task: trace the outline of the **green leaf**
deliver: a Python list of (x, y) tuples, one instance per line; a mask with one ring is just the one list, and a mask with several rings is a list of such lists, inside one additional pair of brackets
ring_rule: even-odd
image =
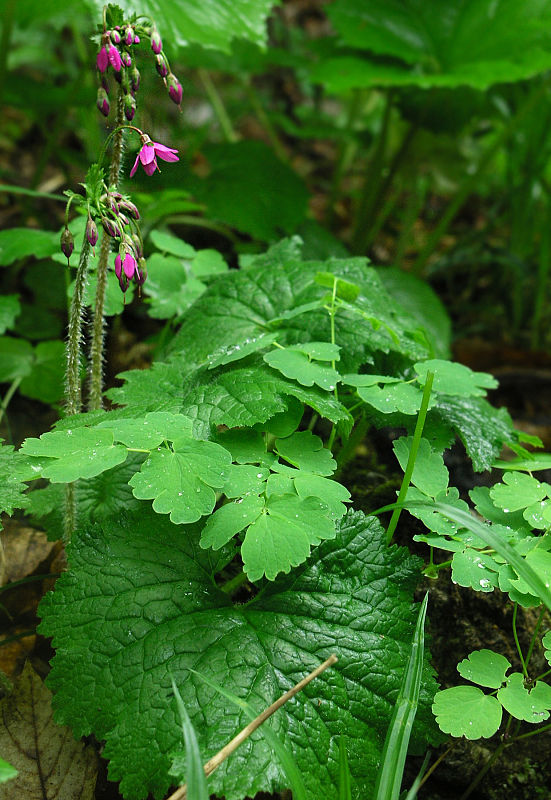
[[(323, 75), (328, 77), (330, 90), (377, 85), (415, 85), (425, 88), (436, 86), (451, 87), (466, 85), (483, 90), (494, 84), (522, 80), (548, 69), (551, 64), (551, 53), (545, 33), (551, 23), (551, 12), (547, 4), (538, 0), (529, 0), (521, 6), (505, 0), (497, 3), (485, 0), (465, 4), (458, 0), (450, 0), (443, 15), (438, 0), (429, 0), (420, 4), (414, 0), (389, 3), (379, 0), (365, 4), (358, 0), (337, 0), (328, 7), (329, 17), (344, 43), (351, 48), (369, 51), (370, 58), (357, 59), (358, 69), (347, 64), (349, 72), (343, 71), (343, 65), (326, 64)], [(363, 64), (363, 77), (359, 72), (359, 64)], [(335, 70), (335, 82), (330, 81)]]
[(204, 372), (198, 376), (194, 386), (189, 386), (183, 398), (182, 405), (188, 415), (196, 420), (195, 435), (208, 435), (212, 425), (225, 425), (231, 428), (263, 423), (287, 407), (287, 399), (290, 395), (314, 409), (317, 413), (335, 423), (349, 421), (350, 417), (346, 409), (333, 395), (315, 387), (303, 387), (263, 366), (231, 368), (221, 368), (216, 372)]
[(193, 259), (196, 254), (196, 250), (190, 245), (174, 235), (159, 231), (151, 230), (149, 237), (155, 248), (162, 252), (176, 256), (181, 259)]
[(339, 741), (339, 789), (338, 800), (352, 800), (351, 776), (348, 761), (344, 736), (341, 734)]
[(301, 431), (293, 434), (289, 437), (276, 440), (275, 449), (280, 456), (297, 468), (323, 476), (331, 475), (336, 467), (336, 461), (332, 458), (331, 451), (323, 447), (321, 439), (310, 431)]
[(471, 653), (457, 665), (457, 669), (462, 677), (482, 686), (497, 689), (506, 681), (505, 674), (512, 664), (504, 656), (487, 649), (482, 649)]
[(523, 473), (514, 472), (503, 475), (503, 483), (495, 484), (490, 490), (490, 495), (495, 504), (506, 513), (517, 511), (538, 502), (551, 493), (551, 486)]
[[(361, 797), (369, 795), (378, 769), (381, 747), (400, 684), (400, 669), (407, 659), (417, 613), (411, 599), (418, 580), (419, 563), (404, 548), (386, 547), (384, 531), (377, 521), (357, 513), (348, 515), (338, 526), (337, 538), (322, 543), (308, 562), (286, 577), (280, 578), (245, 605), (232, 605), (227, 595), (215, 586), (210, 552), (197, 548), (198, 530), (171, 525), (167, 519), (147, 512), (75, 533), (68, 551), (70, 567), (40, 604), (41, 633), (54, 636), (56, 651), (48, 681), (55, 694), (56, 720), (71, 725), (77, 736), (93, 734), (106, 742), (104, 756), (110, 760), (109, 778), (120, 780), (123, 795), (140, 800), (150, 792), (160, 799), (170, 786), (171, 753), (181, 747), (181, 723), (169, 701), (172, 674), (198, 734), (201, 753), (215, 753), (249, 721), (215, 692), (205, 691), (189, 671), (194, 668), (261, 711), (334, 651), (340, 656), (336, 668), (325, 673), (273, 716), (273, 731), (285, 741), (292, 741), (298, 766), (305, 780), (308, 800), (335, 796), (338, 783), (338, 741), (343, 729), (347, 731), (349, 763)], [(287, 783), (264, 737), (258, 735), (220, 766), (209, 779), (209, 791), (231, 800), (281, 788)], [(412, 744), (416, 748), (436, 739), (429, 708), (436, 685), (426, 661)]]
[(529, 691), (524, 684), (524, 676), (520, 673), (513, 673), (508, 678), (507, 685), (498, 691), (497, 698), (511, 715), (517, 719), (533, 723), (538, 723), (548, 719), (551, 706), (551, 687), (541, 681), (537, 681), (533, 689)]
[(235, 501), (224, 505), (211, 515), (202, 531), (200, 545), (205, 549), (210, 548), (217, 550), (224, 546), (238, 533), (256, 521), (264, 509), (264, 501), (253, 493)]
[[(449, 474), (442, 457), (439, 453), (435, 453), (426, 439), (421, 438), (411, 479), (411, 483), (428, 496), (435, 497), (440, 493), (446, 491), (448, 487)], [(393, 448), (401, 467), (405, 471), (414, 437), (402, 437), (393, 443)]]
[(290, 395), (286, 400), (288, 409), (273, 416), (263, 423), (258, 423), (257, 426), (260, 430), (265, 431), (278, 438), (284, 438), (288, 436), (298, 428), (304, 413), (304, 406), (299, 400)]
[(0, 297), (0, 334), (2, 334), (8, 329), (12, 328), (15, 320), (21, 311), (21, 307), (18, 295), (4, 295)]
[(457, 432), (471, 460), (475, 471), (481, 471), (490, 469), (493, 462), (501, 450), (504, 443), (514, 438), (512, 421), (506, 409), (502, 408), (497, 409), (491, 406), (484, 398), (476, 397), (465, 397), (438, 395), (437, 408), (429, 412), (429, 418), (433, 415), (449, 425)]
[[(195, 198), (206, 205), (209, 217), (230, 225), (262, 241), (271, 241), (289, 233), (293, 233), (305, 217), (307, 208), (308, 194), (306, 187), (295, 171), (278, 159), (271, 148), (262, 141), (246, 140), (234, 143), (212, 144), (202, 150), (211, 171), (208, 177), (202, 179), (189, 175), (188, 184)], [(236, 191), (239, 195), (239, 202), (235, 202)]]
[(197, 252), (191, 264), (191, 271), (196, 278), (210, 278), (216, 275), (222, 274), (228, 272), (228, 265), (219, 251), (211, 249), (204, 249)]
[(420, 389), (408, 383), (396, 383), (392, 382), (381, 386), (376, 385), (367, 387), (359, 387), (357, 390), (360, 397), (365, 403), (385, 414), (397, 412), (410, 415), (416, 414), (419, 410), (421, 405), (423, 394)]
[(177, 524), (197, 521), (202, 516), (211, 512), (216, 502), (216, 495), (214, 489), (222, 488), (227, 479), (227, 474), (231, 464), (231, 455), (226, 450), (216, 443), (181, 437), (173, 444), (173, 450), (159, 449), (151, 453), (142, 466), (141, 471), (133, 476), (129, 483), (133, 488), (134, 496), (140, 499), (153, 499), (153, 510), (160, 514), (170, 514), (171, 521)]
[(49, 257), (59, 250), (59, 241), (55, 233), (29, 228), (11, 228), (0, 232), (0, 265), (8, 265), (17, 260), (32, 256), (37, 259)]
[[(175, 754), (173, 763), (170, 773), (178, 777), (179, 784), (187, 780), (187, 800), (209, 800), (209, 796), (203, 764), (196, 733), (180, 693), (173, 679), (171, 679), (174, 693), (181, 722), (185, 749), (183, 755)], [(178, 767), (178, 762), (185, 760), (185, 780)]]
[(310, 555), (311, 546), (319, 544), (321, 540), (335, 538), (335, 525), (326, 513), (328, 507), (317, 498), (309, 497), (302, 499), (293, 495), (271, 496), (266, 503), (265, 511), (247, 530), (241, 550), (245, 571), (252, 582), (265, 576), (272, 581), (281, 572), (288, 573), (292, 567), (300, 566)]
[(230, 346), (224, 346), (209, 354), (206, 359), (210, 369), (240, 360), (271, 345), (277, 337), (277, 334), (269, 334), (262, 333), (253, 337), (240, 340)]
[(542, 637), (542, 644), (544, 648), (544, 654), (547, 661), (551, 666), (551, 631), (549, 631)]
[[(551, 584), (551, 553), (537, 547), (527, 553), (524, 562), (539, 579), (548, 591)], [(535, 594), (541, 597), (541, 592), (535, 591), (535, 588), (530, 585), (525, 576), (520, 575), (520, 571), (517, 567), (516, 571), (520, 576), (518, 580), (511, 581), (512, 585), (523, 594), (528, 593)]]
[(528, 533), (528, 527), (521, 513), (508, 511), (506, 512), (496, 506), (493, 502), (491, 495), (491, 487), (476, 487), (469, 491), (469, 495), (480, 515), (493, 523), (510, 527), (511, 529), (518, 530), (524, 529)]
[(28, 438), (22, 445), (20, 453), (44, 458), (44, 467), (41, 474), (53, 482), (69, 483), (81, 478), (91, 478), (125, 461), (128, 454), (126, 447), (114, 444), (113, 433), (108, 430), (77, 428), (73, 430), (54, 431), (43, 434), (40, 439)]
[(0, 783), (4, 783), (14, 778), (19, 774), (17, 769), (7, 762), (4, 759), (0, 758)]
[(497, 380), (487, 373), (474, 372), (462, 364), (439, 359), (433, 359), (416, 363), (414, 367), (419, 377), (419, 381), (423, 386), (428, 372), (434, 372), (433, 391), (453, 396), (486, 396), (486, 389), (496, 388), (498, 384)]
[(455, 553), (452, 559), (452, 581), (457, 584), (474, 589), (475, 591), (490, 592), (498, 585), (498, 565), (490, 556), (475, 550), (468, 549), (464, 551)]
[(551, 469), (551, 453), (534, 453), (527, 457), (518, 458), (508, 461), (497, 459), (492, 466), (498, 469), (517, 471), (522, 470), (526, 470), (532, 472), (542, 470)]
[[(256, 43), (261, 46), (265, 45), (267, 36), (265, 20), (272, 6), (272, 0), (211, 0), (205, 0), (199, 8), (190, 0), (117, 0), (117, 4), (128, 12), (154, 19), (162, 36), (170, 42), (172, 36), (178, 45), (184, 46), (190, 42), (196, 42), (208, 48), (214, 48), (230, 53), (230, 43), (235, 36)], [(101, 14), (103, 7), (101, 0), (87, 0), (88, 4), (96, 8), (97, 12)]]
[(65, 344), (60, 341), (48, 341), (37, 344), (34, 350), (34, 359), (30, 373), (23, 379), (18, 390), (24, 395), (51, 405), (61, 400), (64, 394), (65, 362)]
[(483, 693), (479, 688), (472, 686), (458, 686), (436, 692), (434, 699), (433, 709), (438, 725), (442, 731), (456, 737), (464, 736), (470, 740), (492, 737), (500, 727), (502, 716), (502, 707), (499, 701), (494, 697)]
[(287, 377), (298, 381), (301, 385), (309, 387), (315, 384), (326, 391), (333, 391), (340, 378), (339, 374), (333, 369), (310, 360), (305, 352), (294, 348), (272, 350), (263, 356), (264, 361)]
[(311, 497), (321, 498), (327, 505), (333, 519), (337, 519), (343, 516), (346, 512), (346, 508), (343, 504), (350, 500), (350, 493), (343, 485), (334, 480), (332, 480), (312, 474), (304, 474), (301, 469), (299, 474), (293, 479), (293, 483), (298, 496), (302, 498)]
[(149, 257), (147, 265), (148, 271), (148, 278), (143, 288), (144, 293), (150, 298), (149, 311), (150, 316), (157, 319), (166, 319), (176, 316), (181, 316), (206, 289), (206, 285), (196, 278), (188, 276), (187, 270), (181, 260), (173, 256), (165, 256), (155, 252)]
[(10, 337), (0, 337), (0, 383), (6, 383), (30, 374), (33, 360), (33, 349), (30, 343), (23, 339), (17, 339)]
[(151, 412), (142, 417), (133, 419), (131, 418), (113, 419), (110, 414), (102, 421), (97, 424), (96, 428), (101, 429), (107, 428), (113, 432), (114, 441), (121, 442), (129, 448), (152, 450), (157, 447), (165, 441), (173, 441), (182, 437), (190, 437), (192, 430), (192, 421), (182, 414), (175, 414), (167, 412)]
[(106, 396), (114, 403), (128, 406), (134, 410), (136, 414), (157, 411), (164, 411), (176, 413), (182, 408), (182, 399), (183, 395), (182, 378), (179, 370), (169, 363), (155, 362), (149, 369), (137, 369), (119, 373), (117, 378), (125, 381), (124, 386), (111, 388), (106, 392)]
[(264, 484), (270, 475), (269, 470), (264, 467), (249, 465), (232, 465), (228, 479), (224, 486), (224, 494), (229, 498), (243, 498), (249, 494), (260, 494), (265, 488)]
[(0, 513), (4, 512), (11, 515), (16, 508), (24, 508), (28, 503), (28, 498), (23, 493), (27, 488), (26, 484), (22, 482), (22, 477), (18, 475), (17, 469), (18, 463), (22, 460), (20, 455), (15, 453), (13, 446), (1, 444), (2, 440), (0, 438)]

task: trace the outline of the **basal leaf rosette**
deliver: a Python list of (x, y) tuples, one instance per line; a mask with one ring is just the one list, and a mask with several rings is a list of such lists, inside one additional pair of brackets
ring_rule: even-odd
[[(335, 538), (322, 543), (303, 566), (269, 584), (250, 602), (235, 606), (213, 579), (221, 557), (198, 547), (199, 527), (174, 525), (145, 506), (142, 514), (76, 532), (68, 550), (70, 568), (41, 603), (41, 633), (53, 636), (57, 651), (48, 682), (55, 695), (56, 720), (71, 726), (77, 736), (91, 734), (106, 742), (104, 754), (110, 761), (110, 779), (120, 781), (124, 797), (141, 800), (149, 793), (160, 799), (170, 787), (171, 754), (181, 748), (181, 725), (170, 682), (173, 677), (197, 732), (203, 757), (210, 758), (248, 722), (247, 717), (189, 671), (194, 669), (246, 700), (258, 713), (331, 654), (337, 654), (339, 662), (278, 711), (269, 725), (291, 749), (306, 782), (308, 800), (336, 796), (339, 777), (339, 740), (343, 734), (358, 795), (365, 798), (372, 789), (388, 722), (396, 699), (415, 624), (412, 593), (419, 574), (419, 563), (403, 548), (387, 547), (379, 521), (354, 512), (338, 523)], [(251, 738), (209, 778), (209, 791), (232, 800), (282, 788), (286, 780), (263, 735)], [(413, 748), (435, 740), (435, 729), (429, 708), (436, 685), (427, 665), (413, 735)]]

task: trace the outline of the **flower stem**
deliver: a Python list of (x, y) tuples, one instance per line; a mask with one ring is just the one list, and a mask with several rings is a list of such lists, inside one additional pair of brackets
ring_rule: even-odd
[(82, 337), (82, 320), (84, 305), (84, 295), (87, 282), (87, 277), (90, 253), (90, 245), (85, 235), (76, 277), (75, 286), (70, 308), (68, 330), (67, 353), (66, 390), (65, 392), (66, 408), (67, 415), (78, 414), (81, 410), (80, 359), (80, 348)]
[[(108, 261), (110, 253), (110, 237), (103, 231), (99, 252), (97, 271), (97, 283), (90, 350), (89, 393), (88, 410), (97, 410), (102, 408), (103, 382), (103, 357), (105, 326), (104, 317), (104, 310), (108, 271)], [(122, 159), (124, 141), (123, 137), (124, 109), (124, 94), (120, 87), (117, 102), (117, 128), (113, 137), (113, 145), (111, 163), (109, 173), (109, 185), (116, 187), (118, 183)]]

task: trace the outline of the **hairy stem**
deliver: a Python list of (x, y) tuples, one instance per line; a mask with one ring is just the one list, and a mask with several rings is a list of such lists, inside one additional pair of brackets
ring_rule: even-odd
[[(110, 238), (104, 230), (101, 240), (97, 268), (97, 283), (90, 350), (89, 385), (89, 393), (88, 410), (97, 410), (102, 408), (103, 382), (103, 355), (105, 331), (104, 310), (108, 270), (108, 263), (110, 252)], [(124, 95), (121, 87), (118, 89), (116, 131), (113, 137), (113, 144), (111, 161), (109, 173), (109, 185), (117, 187), (118, 183), (122, 160), (124, 140), (123, 136), (124, 130), (120, 126), (124, 125)]]
[(67, 353), (66, 390), (65, 392), (66, 408), (67, 415), (78, 414), (81, 410), (80, 354), (82, 338), (82, 320), (84, 308), (84, 299), (90, 255), (90, 244), (84, 235), (81, 254), (77, 272), (74, 291), (70, 306), (68, 330)]

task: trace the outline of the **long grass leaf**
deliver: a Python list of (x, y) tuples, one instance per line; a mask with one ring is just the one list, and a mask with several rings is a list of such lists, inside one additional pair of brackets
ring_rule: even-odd
[(204, 772), (203, 763), (195, 731), (180, 693), (172, 677), (171, 678), (172, 684), (182, 725), (186, 757), (187, 800), (209, 800), (209, 793), (207, 789), (206, 777)]
[(345, 738), (341, 735), (339, 743), (339, 800), (352, 800), (351, 785), (351, 778), (346, 749)]
[(408, 660), (390, 724), (388, 729), (382, 756), (382, 763), (375, 788), (375, 800), (398, 800), (401, 786), (404, 766), (412, 727), (417, 710), (423, 665), (424, 647), (424, 626), (428, 601), (427, 592), (420, 608)]

